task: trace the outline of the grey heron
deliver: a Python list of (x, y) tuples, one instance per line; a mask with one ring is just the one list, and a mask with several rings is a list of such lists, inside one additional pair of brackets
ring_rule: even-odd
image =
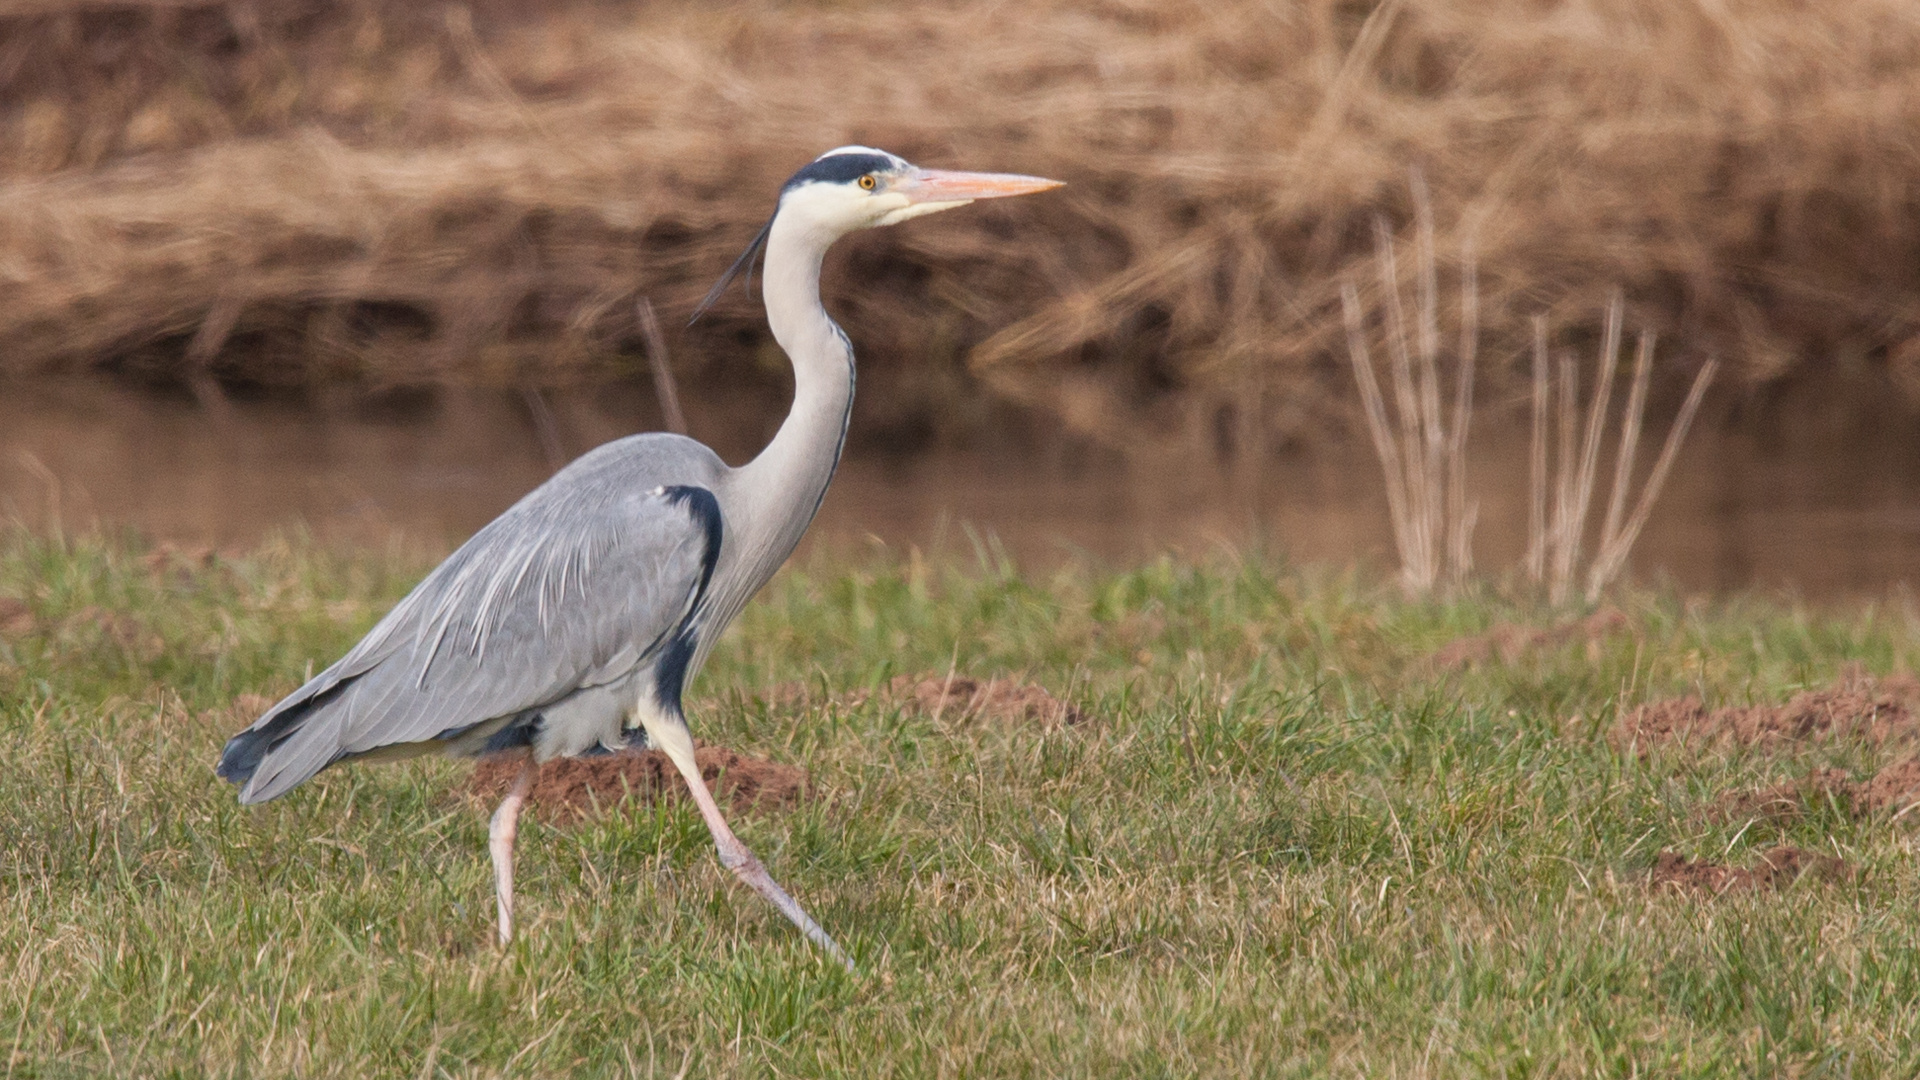
[(500, 942), (513, 937), (513, 859), (518, 816), (541, 762), (559, 756), (593, 754), (644, 742), (665, 752), (683, 778), (727, 868), (776, 906), (817, 946), (852, 969), (849, 957), (779, 885), (727, 825), (697, 767), (681, 695), (724, 629), (791, 554), (821, 503), (844, 446), (856, 376), (851, 343), (820, 302), (819, 279), (825, 252), (842, 235), (984, 200), (1047, 190), (1059, 182), (1028, 176), (921, 169), (885, 151), (851, 145), (830, 151), (799, 170), (781, 189), (774, 216), (699, 306), (703, 311), (764, 248), (763, 297), (771, 331), (793, 365), (795, 388), (789, 414), (762, 453), (737, 469), (691, 438), (655, 432), (622, 438), (584, 454), (487, 525), (430, 573), (352, 649), (227, 742), (217, 769), (247, 805), (277, 798), (336, 762), (400, 758), (431, 752), (467, 756), (522, 751), (527, 760), (490, 822)]

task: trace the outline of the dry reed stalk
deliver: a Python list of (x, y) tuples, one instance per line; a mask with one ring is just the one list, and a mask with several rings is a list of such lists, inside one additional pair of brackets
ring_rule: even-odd
[(1663, 445), (1661, 453), (1645, 484), (1626, 524), (1609, 545), (1603, 547), (1593, 566), (1589, 581), (1588, 596), (1589, 602), (1597, 599), (1602, 590), (1618, 576), (1661, 491), (1708, 388), (1718, 370), (1719, 360), (1711, 356), (1701, 368)]
[(1422, 173), (1416, 168), (1410, 172), (1409, 187), (1414, 206), (1416, 271), (1418, 309), (1417, 334), (1421, 415), (1425, 435), (1423, 484), (1429, 506), (1427, 543), (1431, 562), (1429, 570), (1435, 574), (1439, 571), (1441, 532), (1446, 506), (1447, 435), (1442, 422), (1438, 369), (1439, 338), (1437, 300), (1437, 273), (1431, 200)]
[(15, 455), (19, 465), (42, 483), (45, 489), (45, 515), (38, 526), (57, 544), (64, 545), (63, 488), (58, 476), (37, 456), (26, 450), (21, 450)]
[[(1604, 426), (1607, 419), (1620, 341), (1624, 302), (1617, 292), (1609, 300), (1602, 345), (1596, 361), (1594, 392), (1589, 402), (1578, 464), (1573, 470), (1563, 527), (1557, 538), (1558, 543), (1550, 588), (1550, 601), (1555, 604), (1563, 603), (1571, 587), (1581, 550), (1597, 475)], [(1564, 400), (1568, 405), (1570, 417), (1574, 390), (1570, 376)], [(1571, 430), (1563, 438), (1563, 449), (1571, 449), (1565, 439), (1571, 436)]]
[(1444, 572), (1449, 583), (1460, 584), (1471, 566), (1471, 534), (1478, 507), (1467, 499), (1465, 442), (1471, 419), (1473, 377), (1478, 338), (1477, 272), (1471, 247), (1461, 259), (1461, 351), (1456, 363), (1451, 429), (1441, 406), (1440, 341), (1437, 260), (1430, 200), (1417, 170), (1411, 178), (1415, 216), (1415, 263), (1416, 311), (1411, 328), (1401, 296), (1399, 272), (1391, 231), (1383, 219), (1375, 220), (1375, 259), (1379, 280), (1380, 325), (1388, 354), (1394, 401), (1392, 417), (1372, 364), (1360, 294), (1352, 282), (1342, 283), (1341, 304), (1349, 355), (1361, 393), (1363, 413), (1382, 468), (1404, 590), (1415, 597), (1430, 593)]
[(1584, 537), (1587, 517), (1595, 489), (1602, 444), (1616, 375), (1624, 314), (1624, 299), (1616, 290), (1609, 300), (1601, 349), (1597, 358), (1593, 397), (1590, 401), (1581, 456), (1578, 486), (1575, 502), (1576, 514), (1572, 531), (1577, 553), (1580, 540)]
[(1466, 443), (1472, 412), (1478, 337), (1478, 281), (1474, 250), (1470, 238), (1462, 254), (1461, 281), (1461, 337), (1448, 460), (1448, 519), (1451, 526), (1448, 553), (1453, 585), (1460, 587), (1472, 567), (1471, 537), (1478, 514), (1478, 503), (1469, 501), (1466, 489)]
[(1415, 582), (1410, 569), (1417, 561), (1406, 487), (1406, 474), (1387, 417), (1383, 396), (1374, 372), (1367, 344), (1362, 311), (1356, 290), (1350, 282), (1343, 285), (1341, 296), (1349, 347), (1349, 356), (1360, 388), (1364, 415), (1370, 436), (1381, 464), (1388, 502), (1390, 522), (1397, 549), (1401, 557), (1403, 586), (1413, 592)]
[(1544, 581), (1548, 546), (1547, 489), (1551, 384), (1546, 316), (1538, 315), (1533, 318), (1530, 479), (1529, 541), (1524, 560), (1525, 571), (1536, 584)]
[(1561, 350), (1558, 362), (1558, 391), (1555, 412), (1557, 439), (1555, 495), (1554, 513), (1548, 536), (1548, 584), (1550, 597), (1563, 597), (1572, 568), (1562, 565), (1573, 514), (1573, 498), (1576, 484), (1575, 463), (1578, 370), (1576, 358), (1570, 350)]
[(650, 299), (643, 297), (636, 302), (637, 319), (644, 336), (645, 346), (657, 399), (661, 408), (664, 423), (670, 432), (685, 435), (688, 431), (686, 420), (681, 408), (676, 382), (671, 368), (666, 341)]
[[(1460, 256), (1459, 346), (1449, 426), (1440, 408), (1440, 291), (1430, 200), (1417, 170), (1412, 176), (1415, 309), (1410, 324), (1400, 292), (1400, 269), (1385, 219), (1376, 219), (1372, 245), (1379, 278), (1376, 322), (1386, 347), (1394, 404), (1389, 407), (1367, 343), (1367, 315), (1355, 282), (1340, 285), (1340, 311), (1369, 434), (1379, 458), (1404, 591), (1414, 597), (1429, 594), (1443, 572), (1455, 587), (1471, 572), (1476, 505), (1467, 498), (1467, 433), (1473, 419), (1473, 382), (1480, 327), (1475, 249), (1470, 243)], [(1527, 576), (1548, 588), (1548, 603), (1566, 603), (1578, 576), (1613, 406), (1626, 313), (1625, 297), (1616, 289), (1607, 300), (1590, 399), (1580, 408), (1580, 362), (1572, 350), (1561, 350), (1554, 379), (1546, 314), (1532, 318), (1532, 442), (1528, 475), (1528, 541), (1522, 563)], [(1612, 484), (1586, 584), (1590, 602), (1618, 575), (1668, 475), (1717, 365), (1711, 360), (1702, 370), (1633, 509), (1623, 523), (1653, 370), (1656, 334), (1643, 330), (1634, 357), (1634, 378), (1620, 416)]]
[(1416, 385), (1391, 233), (1384, 220), (1375, 218), (1376, 262), (1386, 314), (1386, 339), (1394, 388), (1405, 480), (1410, 548), (1403, 553), (1403, 569), (1409, 592), (1418, 596), (1429, 591), (1435, 579), (1432, 544), (1433, 491), (1428, 460), (1431, 440), (1425, 431), (1429, 417), (1424, 407), (1425, 396)]
[(1633, 380), (1623, 415), (1623, 426), (1616, 454), (1614, 477), (1606, 515), (1602, 527), (1598, 551), (1605, 554), (1617, 542), (1621, 520), (1643, 421), (1656, 336), (1652, 330), (1642, 330), (1637, 347)]
[[(1616, 294), (1609, 300), (1605, 330), (1596, 363), (1596, 378), (1586, 412), (1583, 435), (1576, 450), (1578, 363), (1571, 349), (1560, 352), (1557, 380), (1550, 369), (1547, 319), (1541, 315), (1533, 319), (1529, 544), (1522, 565), (1530, 580), (1546, 586), (1550, 604), (1565, 604), (1578, 571), (1585, 524), (1595, 492), (1600, 448), (1611, 420), (1609, 409), (1624, 315), (1622, 299)], [(1630, 515), (1621, 521), (1631, 490), (1633, 467), (1643, 427), (1657, 335), (1647, 329), (1639, 335), (1632, 382), (1620, 418), (1611, 489), (1594, 559), (1587, 567), (1585, 598), (1593, 603), (1620, 572), (1662, 488), (1719, 363), (1711, 357), (1699, 372)], [(1558, 447), (1549, 463), (1549, 427), (1556, 429)], [(1554, 503), (1550, 524), (1546, 512), (1550, 471)]]

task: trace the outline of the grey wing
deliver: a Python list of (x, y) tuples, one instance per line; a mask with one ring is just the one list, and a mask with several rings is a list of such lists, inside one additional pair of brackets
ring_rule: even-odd
[(243, 804), (273, 799), (340, 759), (388, 747), (451, 738), (477, 725), (551, 704), (578, 689), (614, 681), (650, 661), (686, 621), (711, 575), (721, 541), (718, 504), (706, 488), (682, 486), (601, 498), (564, 490), (529, 497), (483, 529), (431, 573), (347, 655), (277, 705), (226, 745), (218, 773), (240, 785)]

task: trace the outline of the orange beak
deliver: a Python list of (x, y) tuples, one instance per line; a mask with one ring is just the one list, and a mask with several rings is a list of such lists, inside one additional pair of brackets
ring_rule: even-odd
[(894, 183), (893, 190), (905, 195), (915, 204), (931, 203), (958, 204), (980, 199), (998, 198), (1040, 192), (1063, 186), (1064, 182), (1025, 175), (919, 169)]

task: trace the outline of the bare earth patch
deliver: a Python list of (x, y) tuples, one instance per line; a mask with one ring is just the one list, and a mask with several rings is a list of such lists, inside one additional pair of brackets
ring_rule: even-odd
[(1856, 817), (1891, 815), (1899, 819), (1920, 803), (1920, 758), (1912, 758), (1890, 766), (1866, 781), (1854, 782), (1844, 771), (1832, 769), (1815, 770), (1806, 777), (1759, 790), (1729, 793), (1709, 804), (1703, 815), (1710, 819), (1727, 821), (1754, 818), (1776, 821), (1792, 820), (1823, 804), (1831, 804)]
[(1844, 771), (1836, 769), (1818, 769), (1801, 779), (1789, 781), (1759, 790), (1730, 792), (1715, 800), (1707, 808), (1703, 816), (1713, 820), (1759, 819), (1779, 822), (1791, 820), (1824, 803), (1830, 803), (1852, 813), (1865, 813), (1860, 794), (1865, 785), (1856, 785)]
[(1885, 812), (1899, 818), (1920, 802), (1920, 759), (1910, 759), (1883, 770), (1870, 781), (1858, 787), (1854, 795), (1855, 803), (1864, 807), (1868, 813), (1880, 814)]
[[(529, 805), (541, 809), (549, 822), (569, 823), (605, 812), (629, 797), (648, 802), (686, 797), (684, 783), (664, 752), (628, 751), (587, 758), (558, 758), (542, 765), (529, 796)], [(798, 803), (810, 793), (810, 779), (803, 768), (744, 755), (722, 747), (696, 746), (696, 762), (716, 798), (736, 810), (788, 808)], [(519, 755), (498, 755), (480, 760), (466, 787), (471, 796), (490, 803), (503, 799), (524, 761)]]
[[(1643, 751), (1674, 740), (1698, 747), (1778, 747), (1850, 738), (1883, 745), (1920, 741), (1920, 681), (1907, 674), (1878, 679), (1851, 672), (1827, 688), (1801, 692), (1782, 705), (1726, 706), (1708, 709), (1695, 695), (1652, 702), (1623, 713), (1608, 736), (1618, 746)], [(1838, 769), (1817, 769), (1800, 778), (1761, 789), (1727, 793), (1702, 808), (1702, 816), (1715, 820), (1763, 819), (1780, 821), (1793, 819), (1822, 804), (1836, 805), (1857, 818), (1892, 814), (1898, 820), (1920, 801), (1920, 758), (1908, 758), (1860, 782)]]
[[(1076, 726), (1089, 719), (1088, 714), (1036, 684), (1013, 678), (979, 679), (962, 675), (919, 674), (897, 676), (873, 691), (863, 688), (829, 696), (826, 700), (854, 709), (873, 700), (958, 726), (978, 722), (1003, 723), (1035, 723), (1045, 726)], [(801, 683), (787, 683), (773, 688), (761, 696), (768, 704), (802, 709), (822, 702), (820, 696)]]
[(1758, 864), (1751, 868), (1735, 867), (1706, 860), (1694, 860), (1670, 851), (1658, 854), (1649, 882), (1656, 890), (1715, 896), (1744, 891), (1772, 891), (1792, 885), (1804, 876), (1823, 881), (1847, 880), (1855, 877), (1858, 871), (1843, 859), (1789, 846), (1779, 846), (1761, 853)]
[(1643, 748), (1675, 740), (1698, 743), (1748, 746), (1849, 737), (1878, 742), (1910, 740), (1920, 735), (1920, 723), (1912, 706), (1920, 697), (1920, 683), (1908, 675), (1881, 680), (1847, 679), (1827, 689), (1802, 692), (1783, 705), (1725, 706), (1709, 709), (1695, 696), (1651, 702), (1624, 713), (1617, 722), (1611, 737), (1617, 745)]
[(1605, 608), (1583, 619), (1546, 628), (1507, 623), (1497, 624), (1486, 632), (1455, 639), (1432, 654), (1431, 663), (1439, 669), (1456, 669), (1485, 664), (1496, 658), (1503, 664), (1514, 664), (1531, 654), (1559, 648), (1573, 642), (1585, 642), (1591, 658), (1597, 659), (1599, 650), (1607, 638), (1630, 630), (1630, 620), (1618, 610)]
[(24, 637), (36, 628), (36, 622), (32, 610), (24, 601), (9, 597), (0, 597), (0, 639)]

